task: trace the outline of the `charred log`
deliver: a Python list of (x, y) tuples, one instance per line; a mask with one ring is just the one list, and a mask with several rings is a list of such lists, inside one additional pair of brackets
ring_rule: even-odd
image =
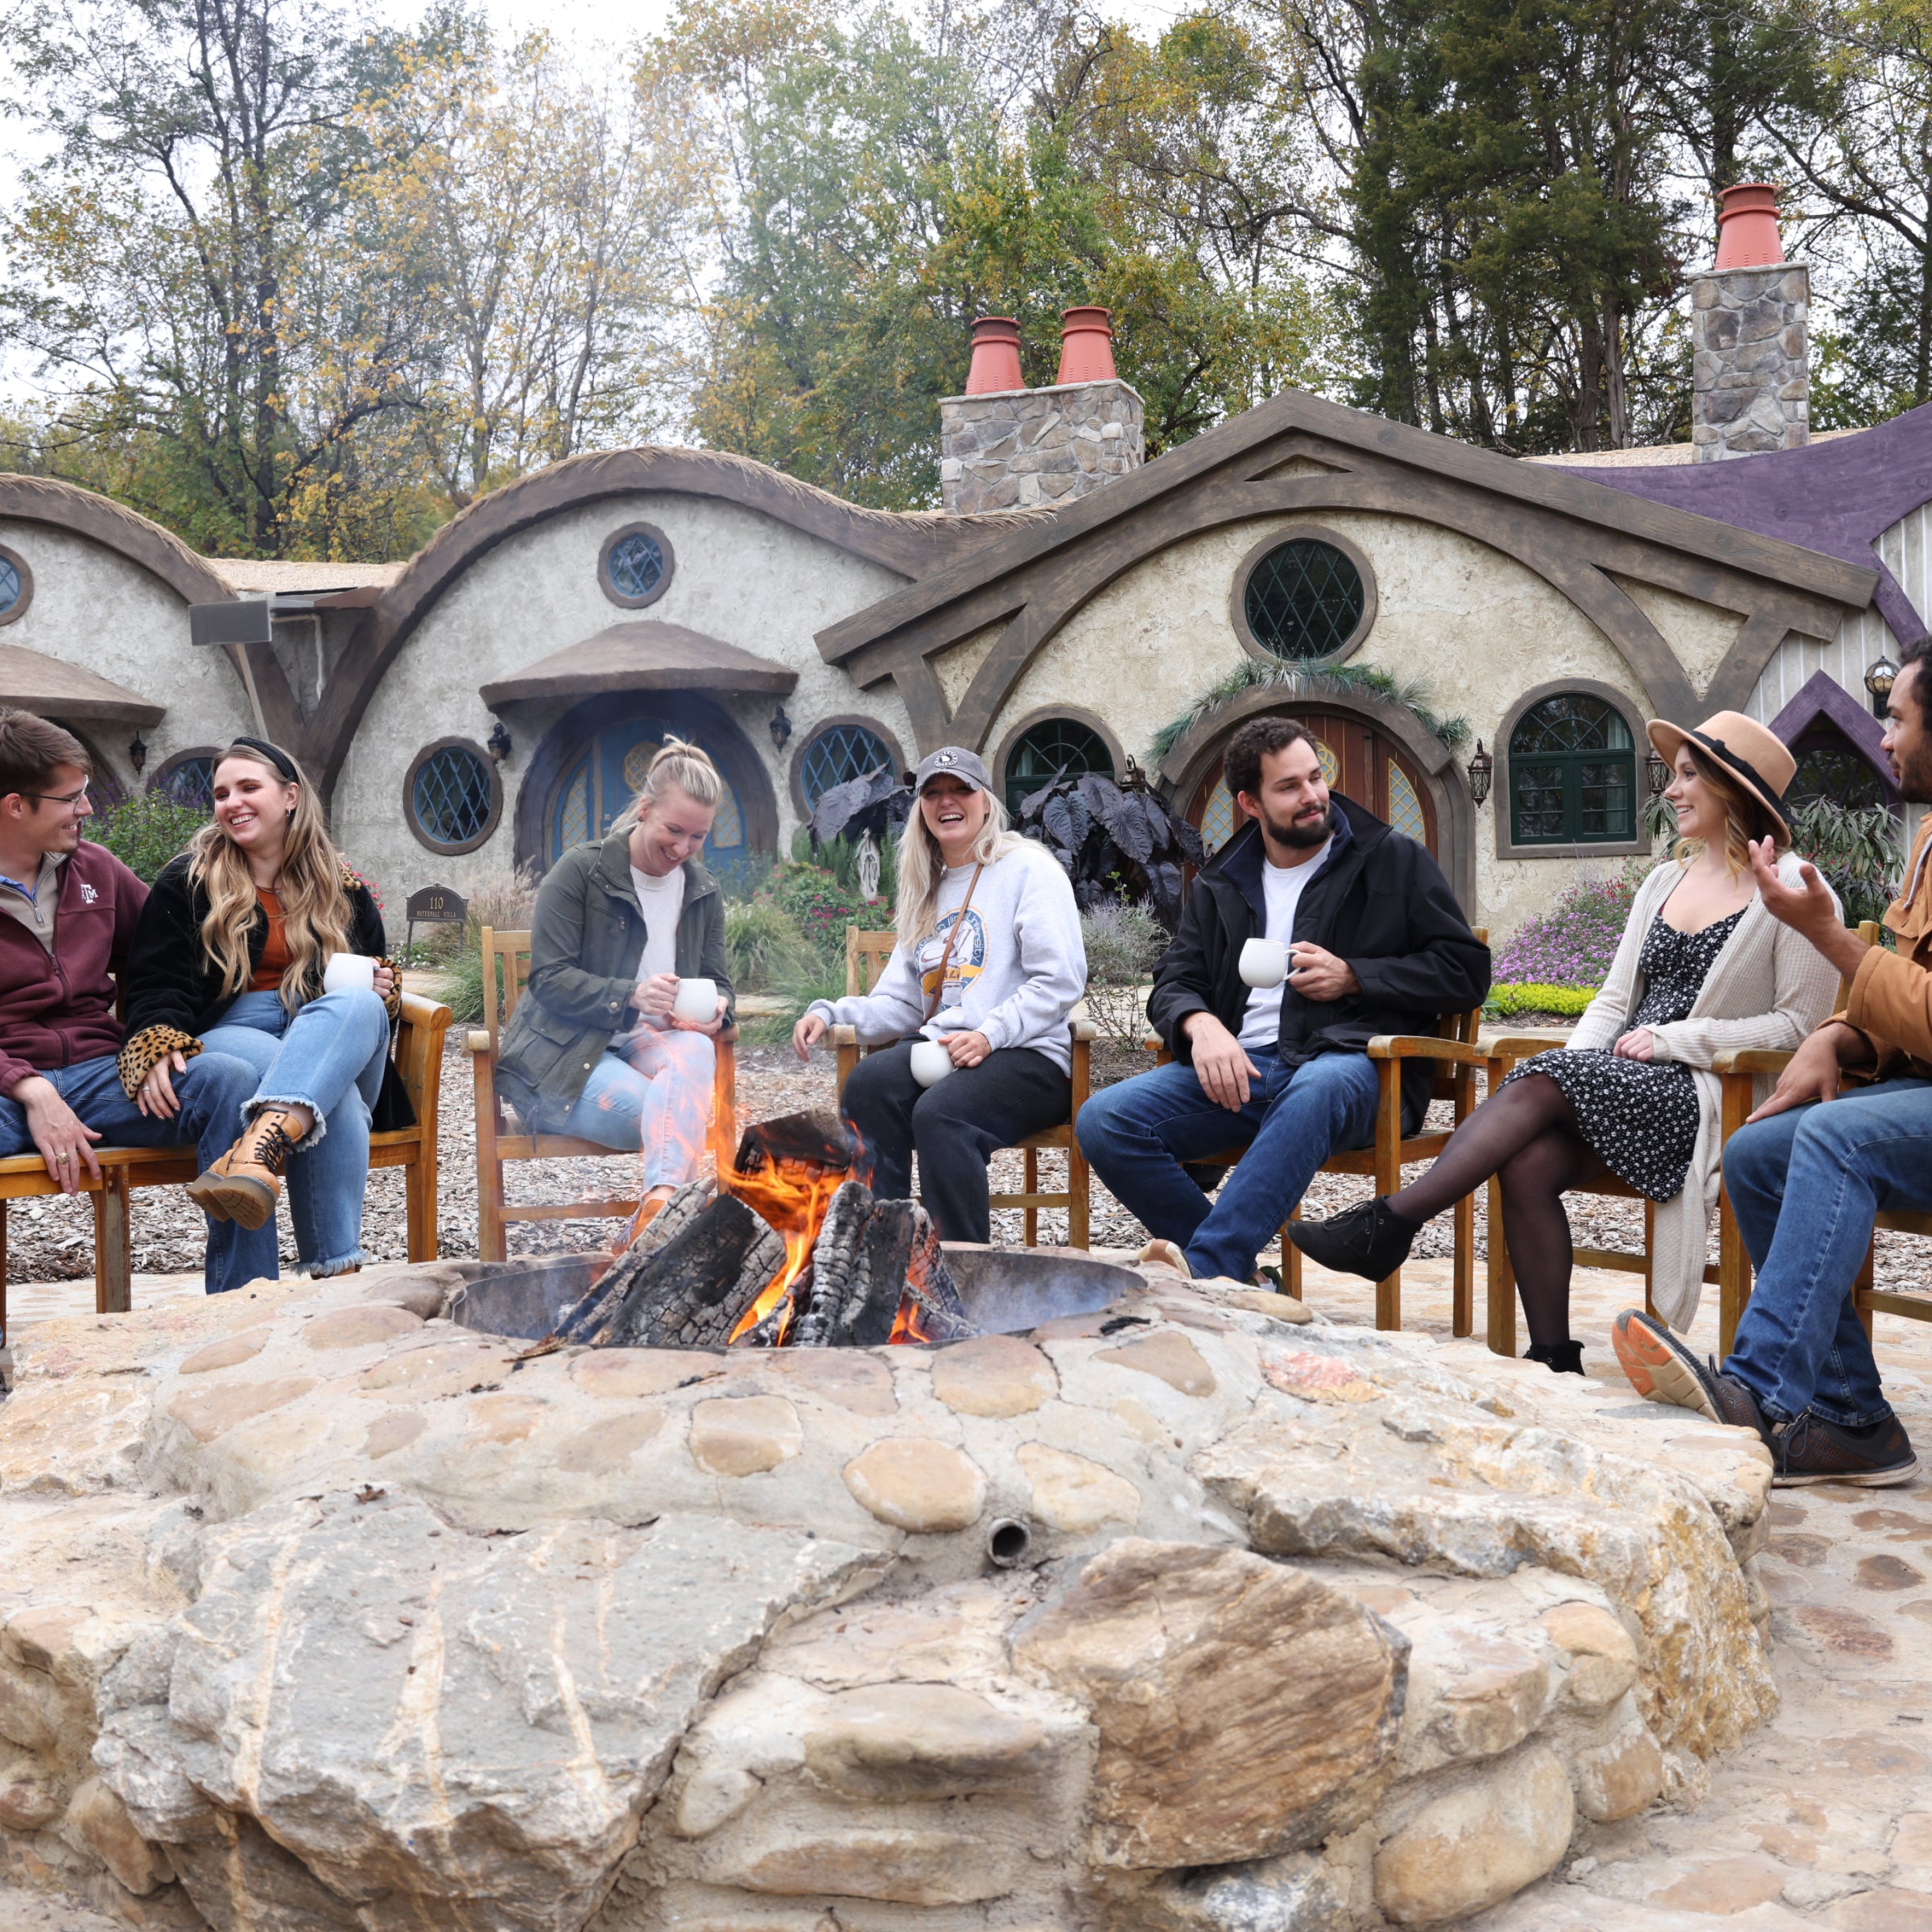
[(708, 1175), (679, 1188), (631, 1245), (560, 1319), (547, 1344), (581, 1343), (609, 1323), (652, 1257), (691, 1225), (715, 1199), (715, 1184)]
[(810, 1299), (799, 1302), (800, 1311), (789, 1339), (791, 1346), (828, 1347), (840, 1344), (848, 1307), (855, 1297), (862, 1302), (866, 1291), (865, 1235), (874, 1208), (872, 1194), (862, 1183), (848, 1181), (834, 1193), (811, 1255)]
[(911, 1269), (925, 1243), (936, 1244), (936, 1235), (924, 1210), (910, 1199), (878, 1203), (865, 1228), (864, 1241), (865, 1293), (848, 1307), (846, 1329), (840, 1340), (850, 1345), (865, 1346), (889, 1343)]
[(783, 1239), (735, 1197), (717, 1197), (639, 1265), (613, 1311), (580, 1337), (594, 1346), (705, 1348), (721, 1344), (784, 1263)]
[(733, 1163), (738, 1174), (749, 1176), (764, 1173), (782, 1163), (795, 1163), (832, 1171), (847, 1171), (852, 1165), (855, 1146), (848, 1128), (838, 1115), (821, 1111), (799, 1113), (758, 1123), (745, 1129)]
[(941, 1342), (967, 1338), (979, 1332), (968, 1315), (962, 1298), (947, 1268), (936, 1233), (921, 1210), (919, 1219), (924, 1224), (922, 1237), (908, 1265), (904, 1285), (905, 1298), (917, 1310), (913, 1325), (913, 1339), (929, 1342)]
[(799, 1298), (799, 1314), (786, 1338), (789, 1345), (811, 1347), (869, 1345), (890, 1341), (903, 1308), (908, 1315), (911, 1339), (935, 1341), (976, 1334), (946, 1267), (935, 1230), (923, 1208), (909, 1199), (875, 1203), (866, 1188), (854, 1181), (836, 1191), (812, 1254), (809, 1298)]

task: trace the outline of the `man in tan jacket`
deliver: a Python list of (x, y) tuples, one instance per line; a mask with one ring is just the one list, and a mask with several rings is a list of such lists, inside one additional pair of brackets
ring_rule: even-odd
[[(1619, 1315), (1613, 1339), (1621, 1363), (1639, 1393), (1699, 1410), (1711, 1419), (1756, 1428), (1773, 1452), (1781, 1487), (1831, 1481), (1876, 1487), (1906, 1483), (1919, 1468), (1908, 1436), (1889, 1405), (1852, 1293), (1880, 1209), (1932, 1212), (1932, 814), (1916, 839), (1903, 890), (1885, 916), (1898, 951), (1870, 946), (1843, 927), (1831, 895), (1808, 864), (1799, 890), (1779, 882), (1768, 846), (1752, 857), (1766, 909), (1809, 940), (1852, 984), (1846, 1005), (1803, 1042), (1771, 1095), (1724, 1148), (1724, 1182), (1759, 1279), (1724, 1364), (1702, 1362), (1662, 1323), (1636, 1310)], [(1932, 638), (1904, 648), (1884, 741), (1905, 800), (1932, 803)]]

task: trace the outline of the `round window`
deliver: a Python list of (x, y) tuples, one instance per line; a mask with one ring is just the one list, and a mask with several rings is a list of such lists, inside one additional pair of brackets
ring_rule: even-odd
[(894, 753), (877, 733), (860, 725), (841, 724), (828, 727), (809, 741), (801, 757), (798, 782), (807, 809), (814, 807), (825, 792), (842, 783), (873, 774), (883, 767), (890, 771), (895, 763)]
[(215, 754), (192, 753), (173, 761), (158, 778), (156, 788), (174, 804), (202, 812), (213, 812), (212, 791)]
[(615, 531), (605, 541), (598, 565), (604, 589), (613, 601), (628, 608), (639, 608), (654, 603), (666, 590), (675, 563), (669, 540), (653, 526), (634, 522)]
[(493, 827), (498, 799), (496, 775), (490, 761), (476, 748), (464, 742), (446, 742), (419, 755), (408, 787), (407, 801), (413, 828), (421, 841), (436, 848), (452, 852), (469, 850), (482, 842)]
[(1304, 662), (1330, 658), (1344, 648), (1360, 626), (1366, 600), (1363, 576), (1353, 560), (1336, 546), (1311, 537), (1284, 542), (1265, 552), (1251, 569), (1243, 595), (1243, 613), (1253, 640), (1270, 654), (1289, 662)]
[(1074, 719), (1046, 719), (1028, 728), (1014, 744), (1006, 760), (1005, 796), (1009, 813), (1016, 818), (1026, 796), (1062, 775), (1075, 776), (1090, 772), (1113, 777), (1115, 766), (1110, 749), (1097, 732)]
[(23, 616), (32, 597), (33, 576), (24, 560), (11, 551), (0, 547), (0, 625), (8, 624)]

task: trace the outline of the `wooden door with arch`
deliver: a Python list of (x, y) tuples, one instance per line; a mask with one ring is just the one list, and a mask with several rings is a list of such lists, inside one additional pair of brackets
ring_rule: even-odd
[[(1300, 706), (1283, 706), (1277, 715), (1294, 718), (1313, 733), (1325, 778), (1331, 790), (1362, 806), (1400, 832), (1419, 840), (1434, 857), (1439, 857), (1437, 818), (1433, 799), (1421, 770), (1404, 748), (1373, 724), (1346, 713)], [(1187, 813), (1211, 855), (1241, 829), (1245, 819), (1226, 783), (1220, 758), (1198, 781)]]

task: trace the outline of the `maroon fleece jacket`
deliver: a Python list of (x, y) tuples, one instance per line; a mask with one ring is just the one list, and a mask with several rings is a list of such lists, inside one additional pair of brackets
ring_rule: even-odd
[(109, 970), (126, 956), (148, 890), (123, 863), (101, 846), (84, 839), (63, 867), (56, 914), (53, 956), (16, 919), (0, 914), (0, 1096), (29, 1075), (118, 1053), (124, 1031), (116, 1016), (116, 987)]

